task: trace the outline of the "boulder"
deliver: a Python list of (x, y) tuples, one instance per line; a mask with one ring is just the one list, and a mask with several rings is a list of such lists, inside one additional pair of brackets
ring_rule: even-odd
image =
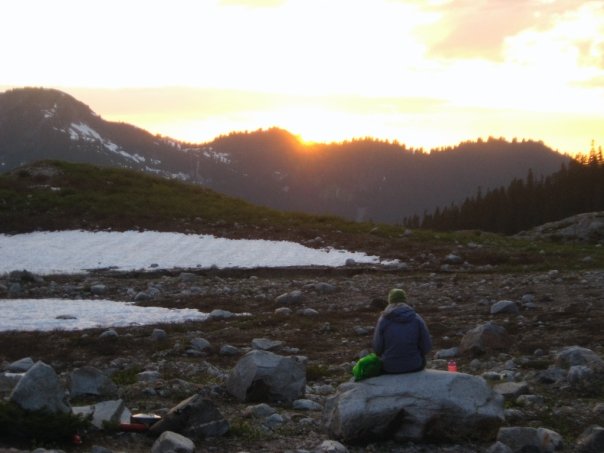
[(556, 361), (557, 365), (563, 368), (569, 368), (573, 366), (585, 366), (596, 369), (604, 369), (604, 361), (592, 350), (578, 346), (571, 346), (565, 348), (556, 355)]
[(52, 413), (67, 413), (71, 412), (71, 408), (67, 400), (67, 393), (53, 368), (40, 360), (31, 367), (19, 381), (11, 393), (10, 400), (14, 402), (25, 410), (33, 411), (40, 410), (46, 410)]
[(226, 383), (227, 389), (230, 393), (241, 401), (258, 402), (272, 402), (281, 401), (289, 403), (304, 396), (306, 383), (305, 362), (298, 357), (285, 357), (267, 351), (257, 350), (252, 350), (240, 359), (230, 373)]
[(576, 451), (580, 453), (599, 453), (604, 451), (604, 428), (600, 426), (594, 425), (586, 429), (578, 438), (576, 444)]
[(288, 293), (282, 294), (275, 299), (275, 302), (278, 304), (288, 306), (286, 305), (299, 304), (304, 300), (304, 296), (302, 291), (298, 290), (295, 290)]
[(194, 439), (201, 439), (211, 437), (218, 437), (223, 435), (229, 431), (229, 424), (224, 418), (214, 403), (200, 394), (196, 394), (181, 402), (170, 410), (162, 419), (152, 425), (148, 432), (153, 435), (159, 435), (167, 431), (172, 431)]
[(23, 373), (27, 371), (34, 365), (34, 361), (31, 357), (27, 357), (18, 360), (8, 365), (7, 371), (13, 373)]
[(335, 395), (327, 400), (323, 413), (323, 422), (329, 436), (345, 441), (366, 441), (389, 438), (399, 441), (408, 440), (417, 441), (426, 439), (437, 440), (454, 440), (465, 438), (493, 439), (504, 419), (503, 398), (492, 390), (482, 378), (462, 373), (452, 373), (435, 370), (426, 370), (415, 373), (392, 375), (383, 375), (362, 381), (342, 384)]
[(494, 386), (494, 391), (502, 395), (505, 400), (513, 400), (520, 396), (525, 394), (529, 392), (529, 387), (527, 382), (503, 382), (505, 383), (498, 384)]
[(548, 453), (560, 450), (563, 446), (563, 441), (561, 436), (557, 433), (551, 430), (544, 428), (518, 427), (502, 427), (497, 436), (497, 440), (511, 448), (515, 452), (531, 452)]
[(462, 339), (460, 345), (460, 354), (480, 355), (493, 350), (504, 350), (510, 345), (506, 329), (489, 321), (472, 329), (465, 334)]
[(124, 401), (120, 399), (116, 400), (104, 401), (93, 405), (73, 407), (72, 412), (77, 415), (90, 416), (92, 425), (93, 425), (99, 429), (102, 429), (106, 423), (115, 424), (120, 422), (129, 420), (130, 412), (125, 406)]
[(117, 386), (113, 383), (109, 377), (96, 368), (89, 366), (87, 366), (73, 370), (70, 374), (70, 395), (72, 399), (83, 395), (106, 396), (112, 397), (117, 396)]
[(177, 433), (166, 431), (159, 436), (154, 443), (151, 449), (151, 453), (193, 453), (195, 450), (195, 444), (189, 439)]

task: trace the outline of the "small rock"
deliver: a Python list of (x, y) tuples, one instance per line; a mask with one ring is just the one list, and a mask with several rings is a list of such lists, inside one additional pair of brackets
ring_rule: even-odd
[(92, 294), (99, 295), (105, 294), (107, 291), (107, 286), (103, 284), (95, 284), (90, 287), (90, 291)]
[(519, 309), (515, 302), (508, 300), (501, 300), (492, 305), (490, 309), (490, 313), (494, 315), (499, 314), (519, 314)]
[(324, 440), (318, 447), (313, 450), (313, 453), (348, 453), (349, 450), (344, 445), (337, 441), (333, 440)]
[(274, 314), (280, 316), (289, 316), (292, 314), (292, 310), (288, 307), (280, 307), (276, 309), (275, 308)]
[(322, 410), (322, 405), (314, 401), (307, 399), (299, 399), (294, 401), (292, 405), (293, 409), (297, 410), (310, 411), (317, 411)]
[(257, 405), (248, 406), (244, 409), (243, 414), (246, 417), (251, 417), (262, 418), (267, 417), (276, 413), (277, 411), (276, 409), (265, 403), (255, 404)]
[(252, 340), (251, 345), (252, 349), (260, 350), (269, 351), (275, 350), (279, 348), (284, 344), (283, 341), (273, 340), (268, 339), (264, 338), (257, 338)]
[(283, 294), (279, 296), (275, 299), (275, 302), (281, 305), (289, 305), (298, 304), (304, 300), (304, 296), (301, 290), (295, 290), (288, 293)]
[(198, 351), (203, 352), (208, 352), (211, 348), (211, 343), (207, 340), (203, 338), (198, 337), (191, 340), (191, 344), (192, 348)]
[(156, 341), (163, 341), (167, 339), (167, 334), (165, 330), (156, 328), (152, 332), (150, 336), (151, 340)]
[(230, 345), (226, 344), (222, 346), (221, 347), (219, 353), (220, 355), (225, 356), (236, 356), (241, 354), (241, 352), (237, 347)]
[(26, 357), (13, 362), (8, 366), (7, 371), (13, 373), (22, 373), (28, 371), (34, 364), (34, 360), (30, 357)]
[(225, 310), (220, 309), (216, 309), (211, 311), (208, 317), (210, 319), (223, 320), (231, 318), (235, 316), (232, 312)]
[(195, 445), (193, 441), (183, 435), (170, 431), (165, 431), (155, 441), (151, 449), (151, 453), (193, 453), (195, 450)]
[(149, 371), (144, 371), (137, 374), (136, 376), (138, 381), (141, 382), (155, 382), (161, 379), (161, 374), (157, 371), (147, 370)]
[(101, 333), (99, 336), (100, 339), (104, 339), (108, 340), (117, 339), (119, 335), (118, 334), (114, 329), (110, 329)]

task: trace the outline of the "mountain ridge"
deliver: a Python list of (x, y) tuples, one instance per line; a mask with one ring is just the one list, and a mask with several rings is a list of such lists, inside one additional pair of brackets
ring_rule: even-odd
[(105, 121), (89, 107), (59, 89), (27, 88), (0, 93), (0, 171), (6, 171), (37, 160), (54, 159), (132, 169), (203, 185), (227, 195), (239, 197), (256, 204), (283, 210), (336, 215), (359, 221), (368, 220), (400, 224), (404, 218), (460, 201), (480, 188), (496, 187), (525, 176), (530, 168), (537, 177), (550, 174), (570, 159), (535, 141), (508, 141), (494, 138), (462, 143), (454, 147), (437, 150), (429, 154), (397, 143), (367, 138), (337, 143), (304, 145), (293, 134), (278, 128), (223, 135), (208, 143), (191, 144), (155, 135), (131, 125)]

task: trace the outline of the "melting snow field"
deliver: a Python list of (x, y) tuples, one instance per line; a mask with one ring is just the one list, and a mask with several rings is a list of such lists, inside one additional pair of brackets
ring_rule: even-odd
[(304, 266), (310, 265), (336, 267), (344, 265), (349, 258), (359, 263), (380, 263), (380, 258), (362, 253), (331, 249), (315, 250), (294, 242), (257, 240), (234, 240), (205, 235), (190, 235), (178, 233), (142, 232), (133, 231), (123, 232), (104, 232), (65, 231), (61, 232), (38, 232), (16, 235), (0, 235), (0, 275), (15, 270), (25, 270), (42, 275), (79, 273), (94, 269), (111, 268), (124, 271), (145, 269), (198, 268), (242, 268)]
[[(312, 249), (293, 242), (257, 240), (233, 240), (204, 235), (189, 235), (177, 233), (143, 232), (102, 232), (64, 231), (60, 232), (39, 232), (16, 235), (0, 235), (0, 275), (16, 270), (25, 270), (42, 275), (83, 273), (90, 270), (109, 268), (123, 271), (182, 268), (240, 268), (306, 266), (312, 265), (333, 267), (344, 266), (349, 258), (358, 263), (379, 264), (380, 258), (362, 253), (331, 249)], [(0, 331), (15, 330), (25, 331), (62, 329), (69, 330), (103, 327), (137, 325), (205, 319), (207, 314), (192, 309), (169, 309), (157, 307), (139, 307), (131, 303), (102, 300), (20, 299), (0, 300)]]

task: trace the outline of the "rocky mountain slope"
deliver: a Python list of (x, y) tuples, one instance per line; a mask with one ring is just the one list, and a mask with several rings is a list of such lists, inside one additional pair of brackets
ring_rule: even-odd
[(36, 160), (54, 159), (133, 169), (193, 182), (254, 203), (283, 210), (334, 214), (355, 220), (369, 220), (393, 223), (400, 222), (406, 217), (465, 199), (479, 188), (485, 189), (508, 184), (514, 178), (524, 178), (530, 168), (536, 177), (553, 173), (568, 159), (538, 142), (493, 140), (462, 143), (454, 148), (429, 154), (394, 143), (365, 139), (336, 144), (304, 145), (290, 133), (277, 129), (227, 135), (204, 144), (188, 144), (156, 136), (130, 125), (105, 121), (85, 105), (65, 93), (55, 90), (28, 88), (0, 93), (0, 171), (7, 171)]

